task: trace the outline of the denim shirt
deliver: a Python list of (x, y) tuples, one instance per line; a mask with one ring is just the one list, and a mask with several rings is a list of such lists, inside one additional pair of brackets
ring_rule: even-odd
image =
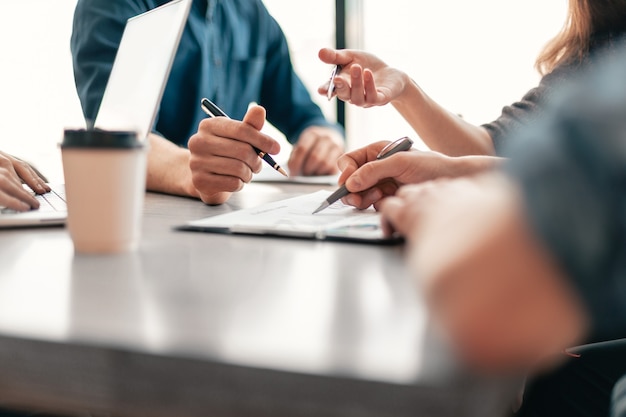
[[(287, 136), (292, 144), (308, 126), (336, 126), (327, 122), (294, 70), (284, 34), (260, 0), (194, 0), (161, 102), (154, 131), (177, 144), (186, 146), (188, 140), (197, 130), (199, 122), (206, 117), (199, 105), (201, 98), (206, 97), (212, 100), (234, 119), (241, 120), (252, 101), (266, 107), (268, 120)], [(166, 0), (79, 0), (76, 6), (71, 43), (75, 80), (85, 119), (95, 119), (127, 19), (166, 3)]]

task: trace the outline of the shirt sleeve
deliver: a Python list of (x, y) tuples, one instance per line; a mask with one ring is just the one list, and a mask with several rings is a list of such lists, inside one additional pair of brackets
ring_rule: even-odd
[(92, 122), (95, 120), (106, 86), (127, 19), (145, 11), (131, 2), (114, 2), (107, 0), (79, 0), (75, 10), (70, 44), (74, 71), (75, 83), (85, 119)]
[(267, 108), (268, 120), (286, 135), (290, 143), (295, 143), (303, 130), (311, 126), (322, 126), (333, 127), (343, 134), (343, 129), (338, 125), (327, 121), (321, 110), (313, 101), (307, 89), (294, 70), (285, 36), (278, 24), (262, 5), (263, 9), (262, 14), (266, 35), (269, 39), (260, 104)]
[(565, 81), (572, 71), (569, 67), (565, 67), (555, 69), (555, 70), (542, 78), (539, 85), (525, 94), (521, 100), (503, 108), (500, 117), (494, 121), (483, 126), (487, 131), (492, 139), (497, 154), (501, 155), (503, 150), (515, 132), (527, 124), (531, 124), (537, 121), (541, 116), (542, 109), (555, 90)]
[(512, 158), (507, 171), (519, 181), (525, 202), (528, 219), (536, 234), (559, 263), (584, 301), (592, 320), (592, 341), (626, 337), (626, 171), (626, 80), (623, 76), (626, 58), (621, 63), (594, 74), (594, 78), (588, 77), (569, 83), (557, 100), (545, 109), (543, 119), (515, 135), (515, 144), (510, 151)]

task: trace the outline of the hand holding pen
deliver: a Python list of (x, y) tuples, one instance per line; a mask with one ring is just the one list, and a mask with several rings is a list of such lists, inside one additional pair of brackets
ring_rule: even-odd
[[(392, 194), (398, 188), (397, 184), (393, 184), (393, 180), (385, 182), (385, 179), (391, 178), (386, 174), (390, 171), (380, 169), (377, 175), (371, 173), (377, 171), (377, 163), (381, 166), (383, 160), (397, 153), (410, 150), (414, 142), (409, 137), (404, 137), (392, 142), (379, 142), (342, 156), (338, 163), (343, 172), (339, 181), (344, 184), (327, 198), (313, 213), (314, 214), (323, 210), (338, 200), (348, 196), (351, 192), (346, 185), (352, 177), (353, 186), (358, 177), (357, 171), (362, 170), (370, 172), (360, 173), (366, 175), (372, 184), (385, 188), (393, 187)], [(382, 198), (384, 191), (375, 187), (370, 191), (380, 195), (376, 200)], [(364, 188), (354, 187), (349, 187), (355, 191), (362, 191)], [(379, 184), (380, 179), (384, 181)]]
[[(201, 99), (201, 107), (204, 112), (211, 117), (224, 117), (229, 118), (229, 116), (216, 105), (212, 102), (206, 98)], [(288, 175), (284, 169), (280, 167), (268, 153), (262, 151), (256, 147), (252, 146), (257, 155), (270, 165), (274, 169), (279, 172), (286, 177), (288, 177)]]
[(374, 55), (361, 51), (344, 49), (338, 50), (323, 47), (318, 54), (321, 61), (328, 64), (334, 65), (330, 80), (318, 88), (318, 92), (326, 96), (329, 100), (334, 96), (341, 100), (360, 107), (383, 106), (394, 100), (399, 100), (406, 93), (408, 85), (413, 83), (409, 76), (403, 72), (389, 66), (383, 61)]
[[(280, 144), (269, 136), (261, 132), (266, 116), (265, 109), (260, 106), (252, 106), (247, 112), (242, 121), (233, 120), (226, 117), (207, 118), (200, 121), (197, 132), (188, 141), (189, 156), (190, 186), (195, 189), (198, 197), (207, 204), (220, 204), (228, 200), (232, 192), (240, 191), (244, 185), (252, 180), (254, 173), (260, 172), (264, 163), (253, 148), (261, 149), (273, 155), (280, 151)], [(177, 175), (174, 171), (171, 175)]]

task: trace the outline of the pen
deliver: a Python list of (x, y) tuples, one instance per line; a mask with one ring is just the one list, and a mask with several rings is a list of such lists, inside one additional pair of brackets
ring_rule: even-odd
[(329, 84), (327, 92), (327, 99), (330, 101), (332, 98), (333, 93), (335, 89), (335, 86), (334, 81), (336, 76), (338, 75), (342, 68), (340, 65), (336, 65), (333, 70), (330, 77)]
[[(215, 104), (207, 98), (203, 98), (201, 101), (201, 107), (204, 112), (211, 117), (224, 117), (228, 118), (230, 117)], [(286, 177), (288, 177), (288, 175), (284, 169), (280, 167), (280, 165), (268, 154), (264, 152), (253, 146), (252, 146), (254, 150), (257, 154), (260, 157), (277, 171)]]
[[(396, 153), (409, 150), (413, 146), (413, 142), (409, 137), (404, 137), (390, 143), (381, 150), (377, 156), (376, 160), (384, 159)], [(344, 197), (350, 193), (344, 184), (329, 196), (312, 214), (315, 214), (325, 209), (335, 202)]]

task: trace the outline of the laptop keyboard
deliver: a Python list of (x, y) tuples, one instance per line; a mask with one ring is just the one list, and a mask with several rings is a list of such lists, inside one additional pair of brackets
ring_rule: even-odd
[[(40, 203), (39, 211), (44, 212), (66, 211), (67, 207), (65, 199), (65, 192), (64, 187), (55, 186), (50, 192), (40, 195), (31, 191), (31, 193)], [(0, 214), (15, 214), (21, 212), (6, 208), (0, 208)]]
[(35, 198), (39, 201), (40, 205), (39, 211), (66, 211), (67, 209), (64, 190), (60, 190), (56, 189), (42, 195), (35, 194)]

